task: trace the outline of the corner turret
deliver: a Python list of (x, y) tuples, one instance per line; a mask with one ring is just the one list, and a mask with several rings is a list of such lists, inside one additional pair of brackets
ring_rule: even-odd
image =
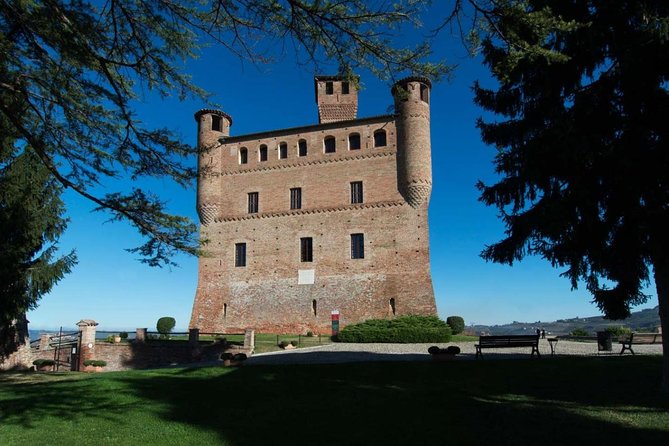
[(220, 169), (221, 152), (219, 147), (220, 140), (230, 135), (230, 128), (232, 124), (232, 118), (222, 111), (210, 109), (202, 109), (195, 113), (194, 117), (198, 124), (198, 170), (197, 211), (202, 225), (207, 225), (215, 220), (218, 215), (218, 205), (222, 191), (219, 177), (217, 174)]
[(395, 102), (395, 109), (398, 114), (397, 122), (398, 189), (408, 204), (415, 208), (429, 204), (432, 185), (431, 158), (430, 125), (430, 110), (429, 106), (431, 85), (430, 79), (422, 77), (408, 77), (397, 82), (392, 88), (392, 92)]

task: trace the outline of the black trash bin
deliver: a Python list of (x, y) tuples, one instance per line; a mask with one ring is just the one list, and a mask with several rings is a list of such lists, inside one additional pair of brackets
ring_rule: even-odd
[(598, 351), (612, 351), (612, 342), (613, 334), (608, 331), (598, 331), (597, 333)]

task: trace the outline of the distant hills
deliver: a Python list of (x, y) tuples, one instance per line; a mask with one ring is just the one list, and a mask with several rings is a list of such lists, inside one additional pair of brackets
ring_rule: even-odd
[(601, 331), (611, 326), (626, 326), (634, 331), (647, 332), (653, 332), (660, 326), (659, 311), (659, 306), (652, 309), (647, 309), (632, 313), (630, 317), (624, 320), (609, 320), (605, 319), (601, 316), (597, 316), (585, 318), (562, 319), (551, 322), (538, 321), (534, 322), (521, 322), (515, 321), (509, 324), (488, 326), (483, 325), (467, 326), (467, 330), (471, 331), (478, 335), (482, 332), (488, 333), (492, 335), (505, 334), (532, 334), (536, 332), (536, 329), (545, 329), (547, 334), (558, 335), (563, 335), (570, 334), (573, 330), (578, 328), (586, 330), (590, 335), (594, 336), (597, 331)]

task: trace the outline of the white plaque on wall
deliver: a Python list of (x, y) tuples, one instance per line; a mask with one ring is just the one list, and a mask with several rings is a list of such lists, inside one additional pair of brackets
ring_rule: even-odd
[(314, 269), (310, 269), (308, 270), (298, 270), (298, 284), (314, 284), (315, 276), (315, 271)]

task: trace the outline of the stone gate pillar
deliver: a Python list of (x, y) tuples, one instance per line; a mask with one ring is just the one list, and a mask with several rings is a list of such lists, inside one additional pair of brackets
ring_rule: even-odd
[(247, 329), (245, 330), (244, 341), (244, 346), (245, 350), (247, 348), (251, 350), (249, 351), (253, 351), (254, 349), (255, 333), (253, 329)]
[(80, 334), (80, 346), (81, 344), (79, 355), (79, 370), (83, 370), (84, 366), (83, 364), (86, 359), (95, 359), (96, 331), (97, 322), (93, 320), (82, 320), (77, 323)]

